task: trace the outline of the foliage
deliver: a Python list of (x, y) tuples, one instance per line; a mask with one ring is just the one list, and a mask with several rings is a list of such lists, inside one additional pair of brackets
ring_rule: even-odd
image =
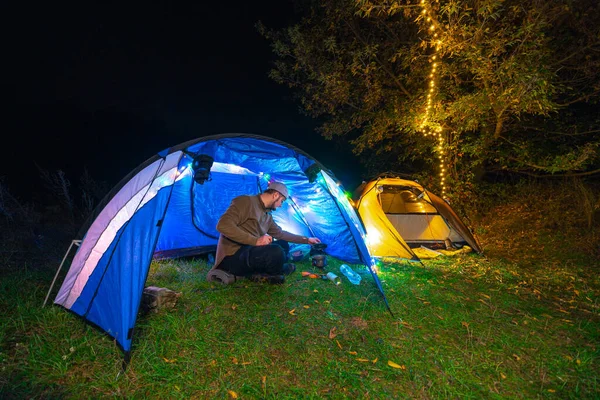
[[(78, 185), (73, 185), (63, 170), (49, 171), (38, 166), (42, 182), (45, 189), (45, 205), (53, 209), (59, 214), (67, 215), (71, 224), (75, 225), (79, 225), (81, 221), (88, 217), (95, 207), (106, 194), (109, 188), (106, 182), (97, 181), (92, 177), (87, 169), (83, 169)], [(75, 199), (79, 197), (79, 202)]]
[(574, 258), (594, 257), (600, 259), (600, 185), (577, 178), (570, 178), (562, 182), (548, 181), (541, 182), (535, 178), (526, 182), (522, 180), (515, 185), (511, 182), (488, 184), (478, 193), (477, 200), (470, 204), (470, 214), (477, 231), (484, 233), (486, 245), (486, 254), (491, 257), (509, 259), (523, 267), (546, 262), (553, 263), (567, 252)]
[[(328, 138), (338, 135), (348, 135), (359, 154), (368, 149), (396, 164), (396, 156), (405, 161), (413, 161), (424, 157), (430, 151), (420, 135), (414, 135), (410, 128), (412, 124), (411, 100), (422, 83), (421, 78), (411, 74), (411, 67), (407, 60), (413, 54), (412, 43), (417, 40), (417, 26), (408, 18), (360, 18), (355, 14), (357, 10), (349, 2), (337, 0), (325, 2), (313, 1), (307, 11), (309, 15), (299, 24), (280, 32), (270, 31), (259, 23), (259, 29), (272, 43), (274, 52), (279, 56), (270, 74), (273, 79), (294, 89), (304, 111), (313, 117), (326, 116), (330, 117), (321, 126), (321, 133)], [(399, 150), (402, 146), (419, 149), (420, 153), (408, 153)]]
[[(351, 2), (338, 0), (325, 2), (308, 2), (301, 22), (280, 31), (273, 31), (259, 24), (259, 30), (271, 43), (277, 57), (271, 78), (293, 89), (304, 111), (314, 117), (326, 117), (320, 131), (328, 138), (339, 136), (352, 141), (356, 151), (374, 172), (391, 169), (436, 171), (436, 142), (420, 132), (423, 122), (427, 131), (442, 128), (449, 171), (455, 181), (472, 181), (485, 173), (503, 171), (536, 174), (594, 173), (599, 166), (600, 122), (596, 109), (600, 91), (600, 30), (596, 22), (600, 17), (600, 7), (595, 0), (536, 0), (525, 2), (518, 0), (447, 0), (439, 2), (424, 2), (385, 0), (358, 0)], [(435, 99), (427, 122), (423, 118), (434, 52), (438, 63)], [(429, 33), (431, 23), (436, 27), (437, 37)], [(427, 5), (428, 13), (422, 14), (422, 4)]]
[(2, 178), (0, 178), (0, 271), (18, 260), (23, 261), (22, 257), (36, 242), (37, 236), (36, 227), (40, 220), (41, 216), (35, 209), (34, 205), (30, 203), (25, 203), (12, 194)]
[[(62, 170), (54, 171), (44, 170), (38, 167), (43, 185), (43, 190), (34, 192), (34, 197), (40, 197), (36, 201), (26, 202), (11, 193), (10, 187), (0, 178), (0, 270), (12, 268), (23, 263), (33, 265), (48, 257), (61, 258), (66, 248), (60, 244), (65, 240), (69, 241), (73, 239), (83, 220), (89, 216), (94, 208), (108, 191), (107, 183), (94, 180), (85, 169), (78, 184), (74, 186)], [(78, 196), (81, 200), (77, 201)]]

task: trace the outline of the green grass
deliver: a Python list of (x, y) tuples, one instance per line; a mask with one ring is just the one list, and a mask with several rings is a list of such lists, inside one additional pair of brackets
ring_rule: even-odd
[[(453, 258), (426, 260), (423, 265), (412, 263), (387, 264), (380, 268), (380, 276), (394, 316), (388, 313), (371, 277), (363, 271), (363, 282), (356, 287), (343, 278), (339, 287), (326, 280), (302, 278), (299, 271), (313, 269), (308, 263), (299, 263), (297, 271), (282, 285), (267, 285), (243, 281), (225, 287), (205, 281), (208, 266), (201, 259), (153, 262), (147, 284), (166, 287), (183, 293), (174, 309), (139, 316), (134, 336), (131, 365), (121, 374), (122, 354), (110, 338), (57, 306), (41, 308), (52, 277), (50, 272), (20, 272), (4, 276), (0, 283), (0, 393), (2, 398), (235, 398), (355, 398), (378, 399), (401, 398), (600, 398), (599, 366), (600, 286), (596, 272), (572, 261), (533, 262), (525, 268), (516, 263), (469, 254)], [(326, 270), (339, 272), (339, 262), (332, 258)]]

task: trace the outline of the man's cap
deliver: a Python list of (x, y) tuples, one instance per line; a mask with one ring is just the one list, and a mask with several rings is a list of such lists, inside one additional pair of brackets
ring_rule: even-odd
[(280, 182), (274, 181), (273, 181), (268, 184), (268, 189), (272, 189), (275, 190), (281, 194), (287, 199), (289, 197), (288, 192), (286, 185)]

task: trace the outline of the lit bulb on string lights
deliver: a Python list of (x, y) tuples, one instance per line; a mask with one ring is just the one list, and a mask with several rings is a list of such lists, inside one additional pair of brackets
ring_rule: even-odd
[(437, 54), (441, 47), (442, 42), (438, 39), (437, 27), (432, 14), (433, 10), (425, 0), (421, 0), (420, 4), (422, 8), (421, 14), (416, 20), (417, 23), (423, 23), (430, 35), (433, 39), (429, 45), (433, 50), (433, 54), (430, 55), (429, 60), (431, 64), (430, 74), (428, 75), (429, 81), (427, 96), (427, 102), (424, 109), (420, 129), (424, 136), (431, 136), (438, 141), (436, 148), (440, 162), (439, 167), (439, 171), (442, 198), (445, 198), (446, 187), (445, 184), (445, 173), (446, 171), (444, 159), (444, 142), (442, 134), (442, 128), (438, 126), (435, 130), (431, 129), (428, 125), (430, 116), (430, 111), (432, 107), (432, 99), (435, 94), (437, 69), (439, 62)]

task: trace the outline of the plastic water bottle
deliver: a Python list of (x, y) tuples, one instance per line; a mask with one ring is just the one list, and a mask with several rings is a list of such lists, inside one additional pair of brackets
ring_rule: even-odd
[(339, 277), (332, 272), (330, 272), (325, 275), (321, 275), (323, 279), (327, 279), (333, 282), (337, 285), (339, 285), (341, 282)]
[(343, 263), (340, 267), (340, 269), (341, 273), (345, 275), (349, 280), (351, 283), (356, 285), (360, 284), (362, 277), (357, 273), (351, 269), (348, 265), (344, 264)]

